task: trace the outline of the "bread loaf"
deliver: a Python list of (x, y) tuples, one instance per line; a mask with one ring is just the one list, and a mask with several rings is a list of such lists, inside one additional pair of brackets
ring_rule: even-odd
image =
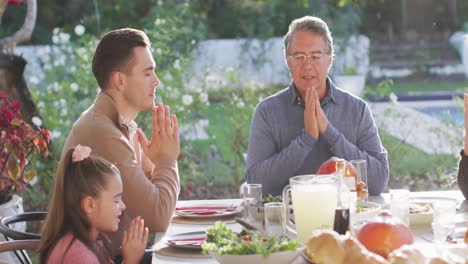
[(388, 263), (385, 259), (369, 251), (354, 238), (341, 235), (331, 230), (316, 230), (306, 244), (308, 257), (316, 264), (333, 264), (350, 263), (373, 264), (377, 264)]

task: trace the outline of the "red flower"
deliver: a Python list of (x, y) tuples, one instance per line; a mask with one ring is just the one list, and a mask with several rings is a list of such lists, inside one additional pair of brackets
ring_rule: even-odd
[(26, 0), (20, 1), (22, 0), (8, 0), (7, 4), (16, 5), (20, 5), (24, 3), (26, 6), (27, 1), (26, 3)]

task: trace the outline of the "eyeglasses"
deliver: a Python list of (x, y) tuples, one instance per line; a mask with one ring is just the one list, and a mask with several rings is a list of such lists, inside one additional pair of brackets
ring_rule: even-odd
[(314, 64), (318, 64), (324, 57), (330, 55), (327, 53), (316, 52), (310, 55), (300, 54), (287, 55), (292, 61), (293, 64), (301, 65), (306, 63), (307, 59), (309, 59), (310, 58), (312, 63)]

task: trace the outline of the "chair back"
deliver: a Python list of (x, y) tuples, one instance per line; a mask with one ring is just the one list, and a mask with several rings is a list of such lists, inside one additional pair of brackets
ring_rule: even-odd
[(41, 221), (45, 219), (47, 212), (28, 212), (26, 213), (22, 213), (1, 218), (0, 223), (0, 232), (4, 237), (6, 241), (4, 242), (0, 242), (0, 252), (5, 252), (10, 251), (14, 253), (14, 256), (11, 254), (6, 255), (12, 262), (16, 255), (16, 257), (19, 263), (32, 263), (26, 251), (27, 250), (36, 250), (40, 236), (40, 234), (36, 234), (32, 233), (19, 231), (12, 228), (12, 225), (16, 223), (21, 222)]
[(32, 212), (22, 213), (10, 216), (5, 217), (0, 220), (0, 233), (4, 236), (6, 240), (12, 239), (13, 240), (39, 239), (41, 235), (32, 233), (17, 231), (9, 226), (15, 223), (20, 222), (42, 221), (46, 218), (47, 212), (43, 211), (41, 212)]
[(20, 240), (8, 241), (0, 242), (0, 253), (7, 252), (13, 252), (16, 256), (20, 263), (25, 264), (31, 264), (32, 262), (27, 253), (26, 250), (37, 252), (37, 251), (39, 244), (40, 239), (33, 239), (29, 240)]

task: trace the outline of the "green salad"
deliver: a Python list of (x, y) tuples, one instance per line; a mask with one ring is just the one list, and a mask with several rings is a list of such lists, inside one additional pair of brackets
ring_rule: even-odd
[(237, 234), (230, 229), (228, 229), (224, 223), (219, 221), (214, 223), (214, 225), (206, 230), (207, 237), (205, 241), (202, 245), (203, 253), (213, 252), (222, 255), (238, 255), (261, 254), (265, 257), (269, 256), (272, 253), (282, 251), (292, 251), (297, 249), (298, 245), (296, 241), (285, 238), (278, 239), (272, 236), (267, 238), (258, 233), (244, 229), (241, 233)]
[(273, 202), (282, 202), (282, 197), (280, 196), (274, 196), (270, 194), (266, 195), (268, 196), (264, 196), (262, 200), (262, 204)]

